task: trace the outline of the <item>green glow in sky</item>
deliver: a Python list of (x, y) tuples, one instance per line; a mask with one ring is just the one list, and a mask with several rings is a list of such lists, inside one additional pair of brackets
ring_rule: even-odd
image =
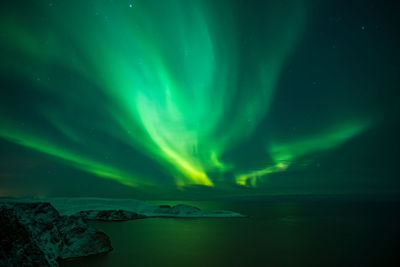
[[(282, 72), (300, 44), (309, 24), (312, 5), (303, 1), (287, 2), (273, 1), (265, 6), (263, 13), (253, 15), (254, 11), (246, 11), (239, 2), (231, 1), (142, 0), (130, 1), (98, 1), (36, 1), (25, 6), (18, 2), (10, 6), (8, 12), (0, 11), (0, 21), (3, 31), (1, 38), (2, 59), (0, 70), (11, 74), (19, 82), (10, 86), (28, 94), (19, 96), (27, 104), (25, 109), (4, 107), (0, 127), (0, 138), (51, 155), (71, 167), (130, 186), (170, 184), (180, 187), (191, 185), (215, 186), (215, 173), (233, 172), (235, 184), (257, 186), (257, 180), (271, 173), (287, 171), (301, 157), (335, 148), (368, 129), (372, 123), (370, 119), (361, 116), (346, 124), (346, 114), (342, 113), (333, 119), (338, 127), (324, 126), (316, 127), (308, 134), (302, 134), (289, 139), (273, 139), (269, 134), (272, 130), (265, 122), (273, 106)], [(259, 146), (259, 152), (270, 156), (264, 165), (249, 167), (237, 160), (226, 160), (235, 148), (255, 137), (256, 131), (264, 133), (257, 135), (257, 140), (265, 146)], [(151, 162), (152, 166), (142, 169), (131, 166), (130, 161), (140, 167)], [(159, 170), (160, 178), (148, 170)]]
[(4, 138), (11, 142), (37, 150), (65, 161), (65, 163), (70, 165), (75, 168), (91, 173), (104, 178), (113, 179), (125, 185), (134, 187), (141, 185), (146, 184), (146, 181), (139, 181), (137, 177), (135, 177), (130, 174), (96, 161), (79, 155), (66, 149), (57, 147), (56, 145), (50, 143), (45, 140), (37, 138), (31, 135), (25, 135), (22, 131), (13, 129), (4, 129), (6, 124), (5, 121), (2, 121), (3, 128), (0, 133), (0, 137)]
[(257, 186), (257, 179), (261, 179), (266, 178), (268, 174), (272, 173), (285, 171), (291, 164), (301, 157), (315, 153), (328, 150), (334, 148), (356, 136), (371, 126), (371, 122), (356, 121), (356, 122), (342, 124), (332, 128), (327, 131), (298, 139), (283, 143), (273, 143), (267, 147), (267, 149), (273, 160), (273, 164), (263, 169), (253, 171), (249, 173), (241, 174), (237, 175), (236, 180), (238, 184), (244, 185)]

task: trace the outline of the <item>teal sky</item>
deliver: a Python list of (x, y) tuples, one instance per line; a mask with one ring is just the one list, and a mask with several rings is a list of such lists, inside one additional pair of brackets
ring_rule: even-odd
[(209, 197), (270, 194), (359, 193), (397, 193), (400, 188), (396, 168), (399, 145), (399, 109), (397, 105), (399, 81), (399, 21), (396, 11), (398, 5), (383, 1), (311, 1), (167, 0), (131, 0), (41, 1), (2, 1), (0, 15), (0, 84), (0, 195), (140, 197), (144, 198)]

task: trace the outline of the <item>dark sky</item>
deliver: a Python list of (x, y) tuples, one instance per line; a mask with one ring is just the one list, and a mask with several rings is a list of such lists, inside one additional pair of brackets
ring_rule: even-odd
[(1, 89), (0, 102), (0, 195), (137, 197), (141, 198), (208, 197), (274, 194), (388, 193), (398, 193), (400, 186), (397, 169), (399, 145), (399, 61), (400, 33), (399, 4), (395, 1), (233, 1), (187, 1), (125, 0), (47, 1), (1, 1), (0, 70)]

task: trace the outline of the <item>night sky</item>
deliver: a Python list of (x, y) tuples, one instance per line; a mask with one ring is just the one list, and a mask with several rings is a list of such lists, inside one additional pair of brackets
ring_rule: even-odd
[(395, 1), (297, 1), (287, 0), (259, 1), (231, 0), (110, 0), (36, 1), (8, 0), (0, 3), (0, 195), (141, 197), (146, 198), (171, 198), (179, 196), (207, 197), (274, 194), (399, 193), (400, 187), (398, 175), (399, 133), (399, 89), (400, 5)]

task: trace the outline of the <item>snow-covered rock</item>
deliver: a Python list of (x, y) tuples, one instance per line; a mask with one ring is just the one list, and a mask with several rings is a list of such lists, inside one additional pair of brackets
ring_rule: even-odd
[(106, 253), (112, 250), (109, 237), (88, 224), (82, 217), (70, 216), (60, 216), (57, 210), (48, 203), (40, 202), (31, 203), (15, 202), (0, 202), (0, 266), (58, 266), (58, 260)]
[(181, 204), (180, 204), (172, 207), (168, 205), (161, 205), (153, 212), (158, 213), (175, 214), (196, 214), (201, 213), (201, 210), (198, 208), (193, 206)]
[(179, 204), (172, 207), (168, 205), (162, 205), (149, 208), (146, 212), (146, 216), (151, 217), (176, 217), (195, 218), (199, 218), (203, 217), (207, 218), (217, 218), (242, 217), (246, 217), (246, 216), (235, 212), (218, 210), (214, 211), (203, 211), (198, 208), (197, 207), (183, 204)]
[(136, 219), (145, 218), (145, 216), (144, 215), (140, 215), (134, 212), (118, 209), (120, 210), (87, 210), (81, 211), (75, 214), (77, 216), (83, 217), (87, 220), (108, 221), (123, 221)]

